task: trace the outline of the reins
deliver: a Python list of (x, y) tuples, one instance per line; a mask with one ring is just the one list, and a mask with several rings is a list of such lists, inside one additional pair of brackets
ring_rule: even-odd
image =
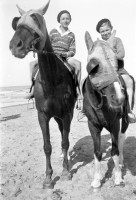
[(100, 100), (101, 99), (99, 104), (95, 106), (93, 102), (92, 103), (92, 98), (90, 98), (90, 102), (91, 106), (94, 110), (98, 110), (102, 108), (103, 104), (103, 97), (106, 95), (103, 95), (101, 91), (96, 88), (91, 82), (89, 78), (89, 80), (92, 86), (92, 89), (96, 91), (100, 96)]

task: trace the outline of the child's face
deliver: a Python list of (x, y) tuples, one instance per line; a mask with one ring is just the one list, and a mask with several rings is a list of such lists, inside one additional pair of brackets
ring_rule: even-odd
[(108, 40), (110, 38), (112, 29), (111, 28), (106, 22), (105, 24), (104, 24), (100, 27), (99, 31), (103, 40)]
[(69, 14), (67, 13), (65, 13), (61, 15), (60, 19), (60, 23), (63, 28), (68, 28), (69, 25), (71, 20)]

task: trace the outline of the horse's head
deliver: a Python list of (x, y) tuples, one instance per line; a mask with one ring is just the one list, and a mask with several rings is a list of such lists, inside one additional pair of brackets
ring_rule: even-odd
[(124, 100), (124, 94), (123, 94), (121, 85), (118, 77), (117, 70), (117, 60), (115, 54), (109, 44), (110, 43), (97, 39), (97, 42), (93, 42), (89, 33), (87, 31), (85, 34), (85, 40), (88, 51), (87, 65), (87, 69), (91, 83), (95, 89), (96, 90), (102, 93), (102, 95), (106, 96), (108, 103), (109, 106), (113, 108), (117, 107), (116, 108), (121, 106)]
[(15, 17), (12, 22), (12, 26), (15, 31), (15, 33), (11, 41), (10, 42), (10, 47), (9, 47), (11, 51), (14, 56), (20, 58), (24, 58), (30, 50), (31, 51), (42, 51), (44, 47), (47, 35), (46, 25), (43, 16), (46, 12), (47, 11), (50, 0), (49, 0), (47, 4), (42, 8), (37, 10), (30, 10), (26, 12), (17, 6), (20, 14), (21, 14), (21, 17)]

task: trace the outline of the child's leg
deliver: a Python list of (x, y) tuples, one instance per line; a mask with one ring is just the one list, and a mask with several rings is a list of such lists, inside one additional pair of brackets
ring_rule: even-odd
[(133, 94), (133, 81), (129, 75), (125, 74), (122, 75), (124, 82), (125, 82), (127, 91), (129, 103), (130, 109), (130, 113), (128, 113), (129, 119), (130, 117), (130, 122), (134, 122), (132, 123), (136, 122), (136, 118), (134, 114), (131, 109), (132, 98)]

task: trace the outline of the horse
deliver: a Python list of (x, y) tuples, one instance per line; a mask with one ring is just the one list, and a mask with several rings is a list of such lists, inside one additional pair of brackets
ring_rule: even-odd
[(101, 159), (102, 161), (101, 142), (101, 133), (104, 127), (106, 129), (110, 132), (112, 143), (111, 154), (115, 167), (115, 177), (114, 179), (115, 185), (120, 185), (125, 184), (122, 179), (121, 168), (123, 165), (123, 145), (125, 138), (125, 132), (129, 126), (128, 115), (128, 98), (126, 92), (125, 84), (117, 72), (117, 68), (118, 64), (115, 54), (110, 46), (107, 42), (98, 39), (94, 43), (88, 31), (86, 31), (85, 36), (85, 41), (87, 48), (88, 52), (87, 63), (87, 70), (88, 74), (84, 82), (82, 90), (83, 96), (83, 110), (88, 120), (88, 126), (93, 140), (94, 148), (94, 155), (95, 169), (94, 178), (91, 184), (92, 188), (98, 188), (102, 186)]
[(71, 177), (70, 176), (68, 159), (69, 139), (69, 135), (71, 123), (73, 117), (73, 113), (77, 96), (76, 90), (75, 81), (72, 74), (69, 69), (65, 66), (64, 62), (56, 55), (55, 55), (52, 47), (50, 41), (44, 17), (43, 16), (46, 12), (48, 8), (50, 0), (46, 5), (40, 9), (34, 10), (30, 10), (26, 12), (17, 5), (20, 15), (21, 15), (19, 19), (12, 19), (17, 21), (16, 25), (16, 29), (14, 34), (10, 42), (9, 48), (14, 56), (21, 59), (25, 57), (30, 51), (37, 53), (38, 59), (39, 69), (39, 73), (36, 79), (34, 90), (34, 94), (37, 112), (38, 112), (38, 120), (42, 131), (44, 144), (43, 148), (45, 153), (46, 159), (46, 175), (44, 183), (45, 188), (53, 188), (53, 182), (52, 178), (53, 170), (51, 164), (51, 159), (52, 147), (50, 141), (50, 131), (49, 122), (51, 118), (54, 118), (58, 125), (61, 135), (62, 140), (61, 144), (62, 150), (63, 168), (61, 176), (68, 181)]

